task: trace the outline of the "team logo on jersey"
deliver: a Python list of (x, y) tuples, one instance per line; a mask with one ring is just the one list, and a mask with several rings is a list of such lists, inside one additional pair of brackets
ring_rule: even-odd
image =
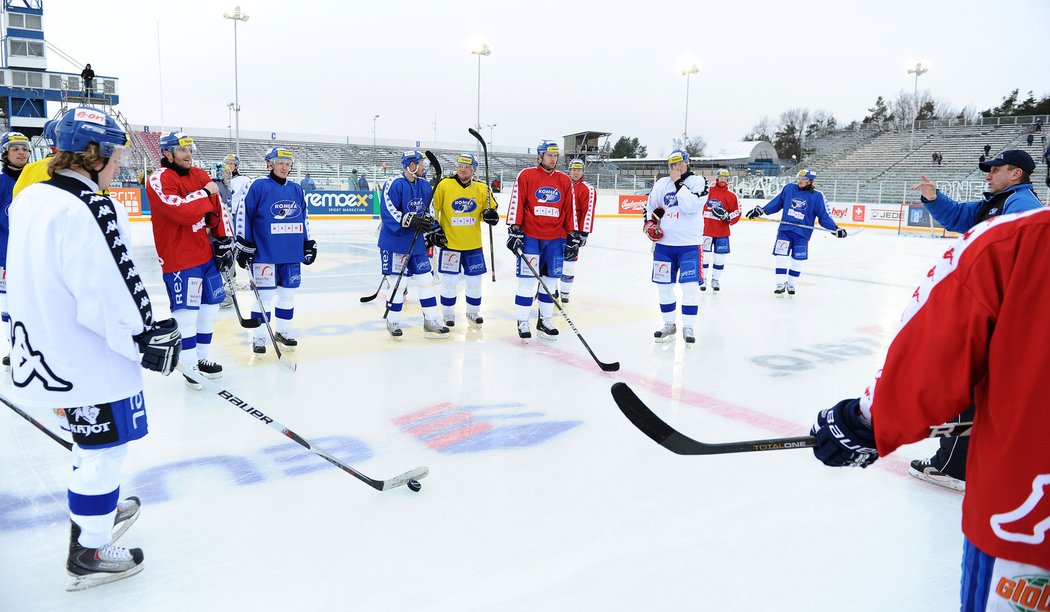
[(417, 199), (410, 200), (406, 206), (406, 212), (418, 213), (424, 211), (426, 207), (424, 201), (420, 198), (415, 198)]
[(100, 409), (96, 406), (85, 406), (81, 407), (75, 408), (72, 411), (73, 420), (78, 421), (85, 421), (91, 425), (95, 425), (98, 417), (100, 413)]
[(995, 514), (990, 518), (991, 527), (996, 536), (1006, 541), (1037, 545), (1042, 544), (1046, 539), (1047, 533), (1050, 529), (1050, 474), (1040, 474), (1033, 479), (1030, 494), (1024, 502), (1016, 508), (1005, 513)]
[(678, 204), (675, 192), (671, 192), (664, 195), (664, 202), (663, 204), (664, 208), (678, 207)]
[(536, 190), (535, 195), (537, 202), (551, 204), (560, 202), (562, 197), (560, 191), (553, 187), (541, 187)]
[(16, 386), (25, 388), (35, 379), (39, 379), (45, 390), (63, 392), (67, 392), (73, 390), (73, 384), (58, 377), (48, 365), (42, 352), (34, 351), (29, 341), (27, 331), (22, 321), (15, 321), (12, 330), (12, 344), (10, 356), (12, 380)]
[(458, 198), (451, 203), (452, 210), (457, 213), (470, 213), (477, 209), (477, 204), (472, 198)]
[(270, 211), (273, 218), (277, 220), (284, 219), (290, 219), (299, 216), (301, 209), (298, 203), (290, 200), (282, 200), (272, 204), (270, 207)]
[(807, 205), (807, 201), (803, 199), (792, 199), (791, 204), (791, 208), (794, 210), (804, 210)]

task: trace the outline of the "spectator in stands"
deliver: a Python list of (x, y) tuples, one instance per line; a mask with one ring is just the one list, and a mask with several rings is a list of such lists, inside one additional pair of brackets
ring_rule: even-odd
[(1037, 118), (1035, 122), (1035, 126), (1034, 131), (1038, 132), (1042, 131), (1042, 127), (1043, 123), (1042, 118)]
[(502, 188), (502, 184), (501, 180), (497, 177), (498, 178), (493, 179), (491, 185), (493, 193), (500, 193)]
[(1031, 133), (1027, 135), (1027, 145), (1032, 146), (1034, 142), (1034, 134)]
[(90, 97), (93, 86), (93, 81), (95, 74), (89, 62), (85, 67), (81, 74), (81, 77), (83, 81), (85, 97)]
[(983, 147), (984, 153), (985, 157), (986, 156), (990, 155), (991, 145), (987, 144)]
[[(937, 190), (935, 184), (922, 175), (921, 181), (911, 188), (920, 190), (922, 202), (933, 217), (948, 231), (966, 232), (979, 223), (997, 215), (1017, 213), (1040, 208), (1042, 204), (1035, 193), (1030, 179), (1035, 167), (1034, 159), (1024, 150), (1007, 150), (988, 161), (979, 163), (980, 170), (987, 173), (987, 189), (984, 200), (958, 203)], [(969, 437), (941, 438), (939, 451), (931, 458), (912, 461), (909, 473), (918, 478), (952, 489), (965, 490), (966, 463)], [(962, 422), (974, 420), (973, 404), (957, 419)]]
[(364, 191), (369, 191), (369, 184), (364, 172), (360, 172), (358, 180), (358, 189)]
[(300, 183), (300, 185), (304, 191), (309, 191), (316, 190), (316, 185), (311, 177), (309, 172), (305, 172), (303, 178)]

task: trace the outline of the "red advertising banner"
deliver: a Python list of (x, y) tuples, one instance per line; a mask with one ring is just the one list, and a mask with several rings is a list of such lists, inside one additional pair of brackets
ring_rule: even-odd
[(623, 215), (641, 215), (648, 199), (647, 195), (618, 195), (618, 214)]

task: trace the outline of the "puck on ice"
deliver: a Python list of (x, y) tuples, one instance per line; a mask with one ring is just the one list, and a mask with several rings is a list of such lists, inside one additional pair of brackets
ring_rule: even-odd
[(421, 491), (421, 483), (416, 480), (412, 479), (407, 482), (408, 488), (415, 492)]

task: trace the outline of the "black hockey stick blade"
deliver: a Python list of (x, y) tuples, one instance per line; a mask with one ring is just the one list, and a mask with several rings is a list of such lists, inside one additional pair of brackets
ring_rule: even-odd
[(383, 286), (387, 282), (388, 276), (384, 275), (381, 280), (379, 286), (376, 291), (372, 294), (368, 296), (361, 297), (360, 300), (361, 303), (367, 303), (376, 299), (381, 291)]
[(225, 273), (221, 273), (224, 283), (224, 289), (228, 289), (230, 297), (233, 303), (240, 325), (244, 328), (253, 329), (259, 327), (263, 322), (259, 319), (254, 317), (248, 318), (243, 317), (236, 295), (236, 289), (232, 278)]
[[(264, 311), (263, 316), (263, 321), (275, 352), (278, 358), (279, 363), (293, 371), (297, 371), (297, 363), (287, 358), (280, 349), (276, 340), (271, 326), (269, 322), (266, 318), (266, 314)], [(250, 279), (250, 284), (255, 296), (260, 309), (263, 309), (263, 302), (258, 288), (253, 279)]]
[(68, 450), (72, 450), (72, 444), (60, 437), (30, 415), (4, 397), (0, 395), (0, 402), (6, 405), (17, 414), (45, 434), (50, 438), (64, 447)]
[(442, 179), (442, 171), (440, 163), (434, 153), (429, 150), (425, 151), (425, 155), (435, 172), (435, 177), (432, 181), (432, 186), (436, 188), (437, 183)]
[[(816, 438), (810, 436), (790, 437), (711, 444), (698, 441), (683, 435), (665, 422), (649, 409), (625, 383), (619, 382), (613, 385), (611, 390), (614, 399), (621, 411), (635, 426), (658, 444), (679, 455), (704, 455), (778, 450), (800, 448), (808, 448), (816, 446)], [(928, 438), (968, 436), (973, 423), (966, 422), (932, 426)]]

